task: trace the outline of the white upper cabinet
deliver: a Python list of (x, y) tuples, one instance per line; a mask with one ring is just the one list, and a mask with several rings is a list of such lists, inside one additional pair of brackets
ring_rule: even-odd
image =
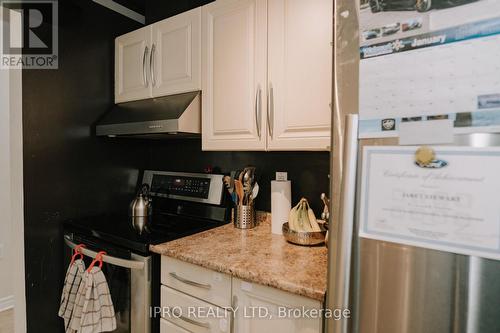
[(115, 43), (115, 102), (118, 103), (192, 91), (201, 90), (201, 7), (200, 7), (134, 31), (116, 38)]
[(332, 70), (333, 0), (273, 0), (268, 2), (268, 61), (269, 129), (268, 150), (325, 150), (330, 144)]
[(265, 150), (266, 140), (265, 116), (266, 111), (267, 53), (267, 13), (266, 0), (219, 0), (202, 7), (202, 14), (202, 146), (204, 150)]
[(329, 0), (239, 0), (218, 0), (203, 7), (202, 12), (202, 80), (203, 100), (202, 145), (204, 150), (326, 150), (330, 143), (332, 66), (333, 2)]
[(158, 96), (167, 95), (197, 90), (201, 90), (201, 7), (192, 10), (153, 24), (153, 40), (151, 58), (151, 70), (153, 95)]
[(151, 89), (149, 79), (149, 58), (151, 47), (151, 30), (148, 26), (115, 38), (115, 103), (148, 98), (151, 97)]
[(254, 151), (277, 150), (327, 150), (330, 143), (332, 74), (333, 4), (331, 0), (217, 0), (206, 5), (153, 24), (117, 38), (115, 42), (115, 103), (163, 96), (202, 89), (202, 150), (249, 150)]

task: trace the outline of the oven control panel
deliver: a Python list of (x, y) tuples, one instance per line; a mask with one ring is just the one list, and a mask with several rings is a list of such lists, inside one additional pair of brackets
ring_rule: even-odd
[(190, 201), (219, 205), (221, 203), (223, 191), (223, 175), (212, 174), (171, 172), (163, 171), (154, 171), (148, 170), (144, 172), (143, 183), (148, 184), (150, 188), (150, 194), (153, 196), (169, 198)]

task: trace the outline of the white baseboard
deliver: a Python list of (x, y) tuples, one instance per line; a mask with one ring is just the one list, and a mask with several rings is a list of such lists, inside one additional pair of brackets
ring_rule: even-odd
[(14, 307), (14, 300), (13, 296), (6, 296), (8, 297), (0, 298), (0, 312), (7, 310), (8, 310)]

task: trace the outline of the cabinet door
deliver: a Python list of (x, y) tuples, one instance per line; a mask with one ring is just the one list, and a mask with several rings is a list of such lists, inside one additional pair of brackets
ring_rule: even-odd
[(203, 92), (202, 105), (202, 149), (207, 150), (265, 150), (266, 144), (265, 113), (266, 109), (265, 97), (266, 93), (267, 61), (267, 11), (266, 0), (218, 0), (202, 7), (202, 88)]
[(160, 319), (160, 333), (190, 333), (190, 331), (184, 329), (164, 319)]
[(152, 25), (153, 33), (153, 42), (151, 54), (151, 77), (153, 93), (154, 97), (179, 93), (197, 90), (201, 90), (201, 7), (189, 11), (156, 23)]
[(168, 310), (162, 314), (164, 320), (168, 321), (190, 332), (197, 333), (231, 333), (231, 314), (228, 310), (221, 308), (165, 286), (161, 286), (161, 305), (163, 309)]
[(203, 267), (165, 256), (161, 257), (161, 283), (167, 286), (221, 307), (229, 307), (231, 304), (231, 276), (217, 272)]
[(332, 79), (332, 56), (333, 4), (332, 0), (274, 0), (268, 2), (269, 28), (269, 49), (268, 53), (269, 79), (268, 85), (269, 103), (269, 133), (268, 150), (324, 150), (330, 145), (331, 101)]
[[(233, 308), (237, 308), (234, 321), (234, 333), (248, 333), (261, 332), (284, 333), (321, 333), (322, 329), (322, 320), (320, 316), (321, 303), (317, 301), (261, 285), (245, 282), (233, 277)], [(309, 313), (303, 316), (296, 311), (302, 311), (302, 309), (315, 309), (316, 314)]]
[(151, 27), (145, 27), (115, 38), (115, 101), (116, 103), (149, 98), (152, 94), (149, 75), (149, 57), (151, 49)]

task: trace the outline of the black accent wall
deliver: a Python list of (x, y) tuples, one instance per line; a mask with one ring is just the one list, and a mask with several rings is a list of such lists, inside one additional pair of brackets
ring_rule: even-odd
[(206, 4), (211, 2), (215, 0), (178, 0), (174, 1), (156, 0), (146, 0), (146, 24), (150, 24), (164, 19), (170, 17)]
[(23, 106), (25, 229), (26, 284), (28, 332), (61, 332), (62, 320), (57, 317), (61, 288), (65, 271), (62, 264), (63, 244), (61, 222), (69, 217), (96, 214), (127, 206), (135, 186), (137, 169), (142, 167), (145, 154), (140, 142), (116, 142), (97, 139), (91, 132), (91, 124), (113, 103), (114, 49), (114, 37), (140, 27), (132, 21), (88, 0), (66, 0), (59, 3), (59, 70), (23, 70)]
[(249, 164), (257, 167), (257, 173), (260, 190), (256, 203), (256, 209), (270, 211), (270, 200), (271, 180), (275, 179), (275, 171), (288, 171), (288, 177), (292, 182), (292, 194), (293, 202), (297, 203), (301, 197), (307, 197), (318, 216), (323, 208), (319, 197), (322, 192), (328, 193), (329, 189), (329, 152), (202, 152), (201, 147), (201, 141), (196, 139), (188, 140), (153, 141), (148, 145), (149, 157), (147, 165), (150, 169), (177, 171), (202, 172), (208, 166), (219, 172), (228, 173), (232, 170), (241, 169)]

